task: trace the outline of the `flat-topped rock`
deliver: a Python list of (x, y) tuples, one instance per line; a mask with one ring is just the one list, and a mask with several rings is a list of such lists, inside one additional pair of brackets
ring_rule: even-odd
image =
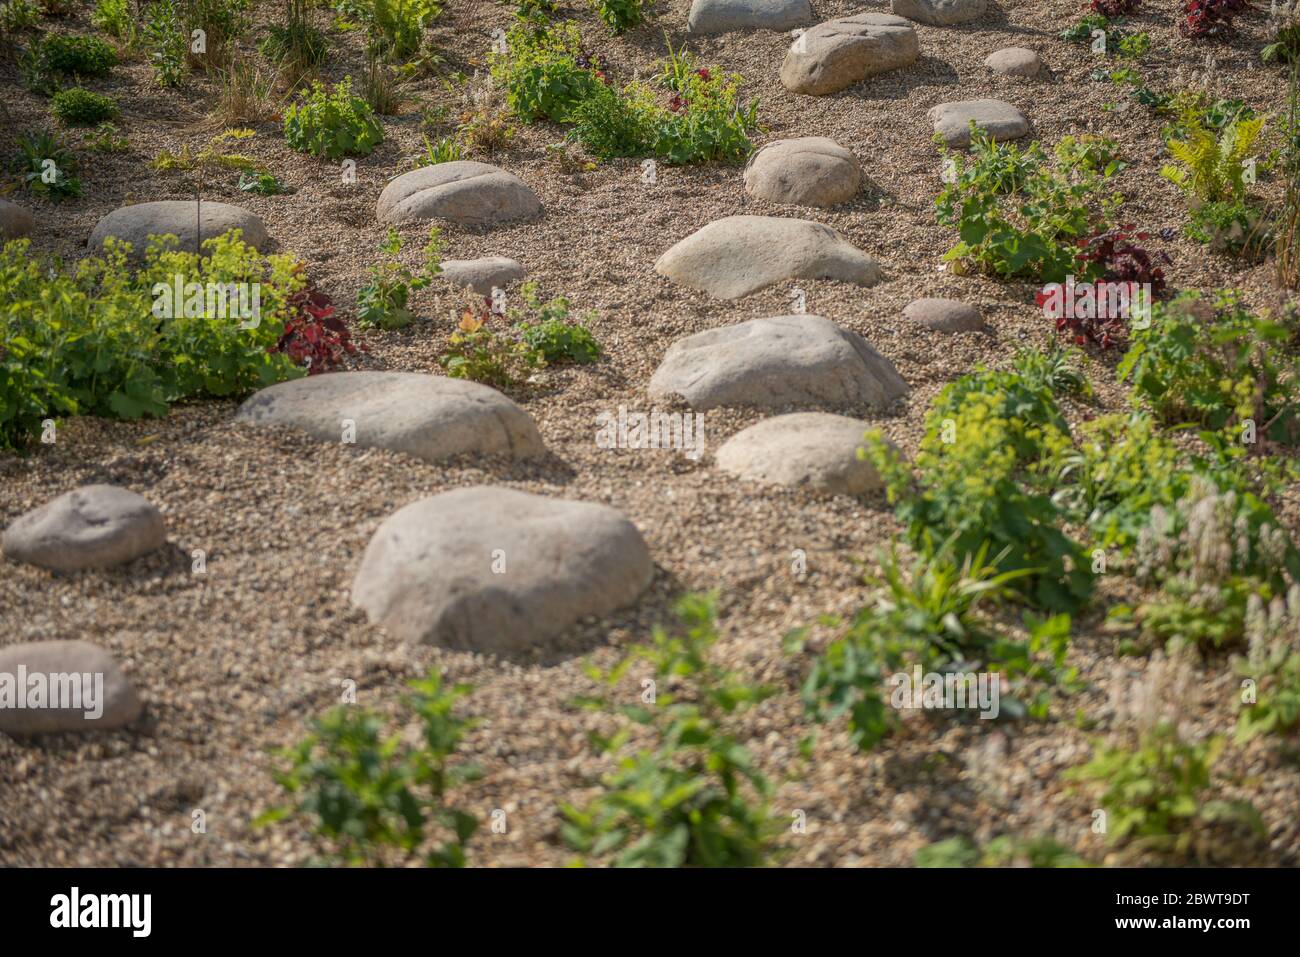
[(679, 283), (722, 299), (736, 299), (788, 279), (832, 279), (870, 286), (881, 280), (881, 271), (873, 259), (847, 241), (837, 230), (819, 223), (798, 219), (741, 215), (718, 219), (677, 243), (657, 260), (654, 271)]
[(440, 219), (463, 225), (483, 226), (537, 216), (543, 212), (542, 203), (532, 189), (515, 175), (492, 165), (474, 161), (451, 161), (415, 169), (395, 178), (382, 191), (377, 203), (377, 216), (381, 224)]
[(997, 141), (1016, 139), (1027, 134), (1029, 130), (1028, 120), (1018, 108), (1001, 100), (984, 99), (941, 104), (928, 111), (927, 116), (933, 122), (935, 131), (950, 148), (964, 148), (970, 145), (970, 132), (969, 125), (971, 121)]
[(366, 611), (370, 619), (403, 639), (474, 652), (516, 653), (542, 649), (586, 616), (603, 616), (632, 604), (651, 583), (654, 565), (638, 529), (619, 512), (602, 505), (535, 495), (500, 487), (482, 486), (450, 491), (406, 505), (381, 524), (368, 545), (351, 589), (352, 603)]
[(994, 72), (1005, 75), (1029, 78), (1037, 77), (1043, 70), (1043, 62), (1035, 51), (1021, 47), (1011, 47), (998, 50), (988, 56), (985, 61), (985, 65)]
[(742, 478), (770, 484), (809, 488), (834, 494), (858, 495), (879, 490), (884, 485), (874, 466), (856, 454), (870, 425), (862, 420), (821, 412), (783, 414), (766, 419), (739, 432), (721, 446), (715, 455), (719, 469)]
[(745, 169), (744, 180), (746, 191), (756, 198), (785, 204), (826, 207), (849, 200), (857, 193), (862, 175), (856, 155), (827, 137), (803, 137), (775, 141), (764, 146), (751, 157)]
[(987, 0), (892, 0), (891, 9), (897, 15), (931, 26), (948, 26), (969, 21), (983, 16), (987, 8)]
[(260, 218), (244, 208), (224, 203), (192, 200), (169, 200), (143, 203), (122, 207), (104, 216), (95, 227), (87, 243), (92, 251), (98, 251), (109, 236), (132, 244), (131, 259), (143, 260), (150, 236), (176, 235), (181, 251), (199, 252), (199, 230), (203, 241), (223, 235), (233, 229), (241, 229), (243, 242), (260, 251), (268, 240), (268, 234)]
[(127, 726), (140, 716), (142, 705), (138, 695), (112, 655), (95, 644), (81, 640), (56, 640), (14, 644), (0, 647), (0, 732), (12, 735), (113, 730)]
[(531, 417), (508, 397), (487, 386), (464, 380), (418, 373), (361, 371), (329, 373), (282, 382), (257, 392), (242, 404), (235, 419), (255, 426), (285, 426), (299, 429), (324, 442), (339, 442), (349, 439), (358, 446), (382, 448), (434, 462), (464, 453), (481, 453), (521, 459), (544, 455), (543, 441)]
[(515, 260), (503, 256), (495, 255), (472, 260), (446, 260), (441, 263), (440, 277), (458, 286), (467, 287), (484, 296), (490, 295), (494, 288), (504, 288), (526, 276), (526, 269)]
[(696, 410), (725, 406), (753, 406), (771, 408), (800, 405), (885, 407), (908, 391), (893, 364), (856, 333), (843, 328), (828, 319), (813, 315), (789, 315), (752, 320), (695, 334), (672, 343), (650, 381), (648, 390), (651, 398), (680, 399)]
[(141, 496), (127, 489), (105, 484), (93, 484), (72, 490), (17, 518), (4, 533), (0, 546), (6, 558), (64, 572), (109, 567), (127, 562), (160, 548), (166, 541), (165, 522), (158, 508)]
[(903, 316), (911, 321), (935, 331), (947, 333), (982, 330), (984, 326), (979, 310), (970, 304), (955, 300), (939, 298), (921, 298), (911, 302), (903, 309)]
[(813, 13), (809, 0), (693, 0), (687, 20), (688, 32), (704, 34), (714, 34), (759, 29), (783, 31), (811, 23)]
[(901, 17), (877, 13), (862, 13), (819, 24), (803, 32), (793, 43), (787, 53), (780, 72), (781, 83), (790, 91), (810, 95), (825, 95), (839, 90), (868, 77), (900, 68), (915, 62), (919, 55), (919, 43), (912, 25)]
[(35, 225), (32, 213), (23, 207), (6, 200), (0, 199), (0, 239), (7, 240), (19, 238), (30, 233)]

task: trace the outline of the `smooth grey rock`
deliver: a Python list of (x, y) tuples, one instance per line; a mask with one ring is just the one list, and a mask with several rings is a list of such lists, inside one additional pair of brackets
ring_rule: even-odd
[(30, 233), (34, 226), (34, 218), (30, 211), (20, 206), (6, 200), (0, 199), (0, 239), (8, 240), (22, 237)]
[(736, 299), (789, 279), (832, 279), (870, 286), (881, 280), (881, 271), (874, 260), (846, 240), (837, 230), (819, 223), (799, 219), (741, 215), (715, 220), (673, 246), (657, 260), (654, 271), (679, 283), (722, 299)]
[(919, 44), (914, 28), (907, 20), (887, 14), (862, 13), (818, 24), (801, 34), (793, 43), (787, 53), (780, 72), (780, 78), (784, 86), (793, 92), (811, 95), (823, 95), (835, 92), (870, 76), (901, 68), (915, 62), (919, 55)]
[(537, 216), (543, 212), (542, 203), (530, 187), (516, 176), (493, 165), (472, 161), (451, 161), (415, 169), (395, 178), (382, 191), (377, 203), (377, 216), (380, 223), (397, 223), (414, 220), (442, 219), (462, 225), (483, 226)]
[(648, 385), (651, 398), (680, 398), (695, 410), (725, 406), (754, 406), (770, 408), (799, 405), (884, 407), (907, 392), (907, 386), (888, 359), (882, 357), (862, 336), (816, 315), (791, 315), (753, 320), (698, 333), (672, 343)]
[(159, 510), (146, 499), (130, 490), (111, 485), (97, 484), (74, 489), (19, 517), (5, 531), (2, 541), (3, 554), (8, 558), (59, 571), (70, 572), (121, 564), (160, 548), (166, 541), (165, 522)]
[(940, 298), (921, 298), (909, 303), (903, 310), (904, 317), (936, 331), (948, 333), (967, 331), (977, 331), (985, 328), (978, 309), (971, 305), (960, 301)]
[(717, 450), (716, 459), (719, 468), (744, 479), (787, 486), (803, 486), (834, 494), (858, 495), (882, 489), (883, 483), (874, 466), (856, 454), (870, 425), (862, 420), (819, 412), (780, 415), (766, 419), (737, 433)]
[(150, 236), (175, 235), (179, 241), (179, 249), (192, 252), (197, 251), (196, 237), (201, 224), (202, 240), (218, 237), (233, 229), (241, 229), (243, 242), (260, 251), (268, 240), (268, 234), (260, 218), (241, 207), (218, 202), (181, 200), (168, 200), (143, 203), (122, 207), (104, 216), (95, 227), (88, 242), (88, 248), (97, 252), (109, 236), (131, 243), (132, 248), (130, 258), (136, 261), (143, 260)]
[(506, 396), (488, 386), (464, 380), (418, 373), (358, 371), (322, 374), (279, 383), (257, 392), (241, 405), (235, 420), (258, 426), (285, 426), (301, 429), (320, 441), (341, 442), (347, 420), (355, 424), (355, 445), (405, 453), (432, 463), (463, 453), (485, 453), (523, 459), (545, 454), (541, 437), (531, 417)]
[[(111, 730), (130, 725), (142, 712), (142, 704), (132, 684), (123, 673), (113, 656), (95, 644), (80, 640), (56, 640), (16, 644), (0, 647), (0, 732), (13, 735)], [(43, 697), (35, 698), (43, 682)], [(70, 705), (75, 707), (50, 707), (57, 704)], [(21, 684), (26, 690), (26, 696), (18, 689)]]
[(653, 562), (639, 531), (621, 513), (602, 505), (545, 497), (499, 487), (481, 486), (451, 491), (417, 501), (397, 511), (379, 526), (368, 546), (351, 588), (352, 602), (367, 612), (371, 620), (404, 639), (475, 652), (516, 653), (541, 648), (586, 616), (602, 616), (632, 604), (653, 580)]
[(852, 152), (827, 137), (804, 137), (774, 141), (764, 146), (750, 158), (744, 173), (745, 190), (754, 197), (785, 204), (826, 207), (849, 200), (858, 192), (861, 176), (860, 164)]
[(812, 21), (813, 13), (809, 0), (693, 0), (688, 17), (688, 30), (693, 33), (712, 34), (758, 29), (781, 31), (801, 26)]
[(1010, 47), (998, 50), (988, 56), (985, 61), (987, 67), (999, 74), (1029, 78), (1038, 76), (1043, 68), (1043, 62), (1035, 51), (1020, 47)]
[(1014, 140), (1025, 135), (1029, 132), (1028, 120), (1021, 111), (1014, 106), (1001, 100), (984, 99), (941, 104), (928, 111), (927, 116), (933, 122), (935, 130), (950, 148), (964, 148), (970, 145), (969, 123), (973, 120), (977, 127), (985, 131), (996, 141)]
[(987, 7), (987, 0), (892, 0), (891, 9), (897, 15), (931, 26), (948, 26), (976, 19), (985, 14)]
[(467, 287), (483, 296), (490, 295), (494, 288), (504, 288), (526, 276), (526, 269), (515, 260), (497, 255), (471, 260), (446, 260), (441, 263), (440, 277), (458, 286)]

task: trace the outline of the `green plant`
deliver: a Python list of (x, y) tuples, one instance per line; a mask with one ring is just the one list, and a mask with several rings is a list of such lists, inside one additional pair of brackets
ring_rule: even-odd
[(589, 666), (588, 677), (613, 689), (638, 661), (650, 664), (653, 686), (639, 704), (618, 706), (603, 697), (583, 701), (584, 706), (602, 710), (615, 709), (646, 732), (650, 745), (629, 753), (630, 732), (626, 727), (610, 736), (592, 735), (596, 749), (617, 759), (617, 769), (602, 780), (602, 792), (584, 807), (562, 805), (564, 839), (583, 854), (596, 859), (614, 854), (613, 863), (627, 867), (748, 867), (764, 865), (773, 852), (773, 842), (781, 826), (767, 808), (771, 787), (735, 734), (738, 715), (772, 693), (709, 661), (709, 651), (717, 640), (715, 602), (713, 595), (687, 595), (676, 607), (685, 629), (678, 635), (656, 626), (650, 645), (638, 646), (608, 672)]
[(1300, 60), (1300, 22), (1292, 21), (1278, 26), (1274, 33), (1271, 42), (1262, 49), (1260, 54), (1262, 62), (1280, 64), (1293, 64)]
[(526, 377), (531, 371), (545, 363), (540, 354), (523, 342), (497, 332), (488, 325), (490, 315), (484, 311), (465, 310), (456, 330), (449, 338), (445, 350), (439, 357), (439, 361), (449, 377), (467, 379), (501, 388), (513, 386)]
[(1273, 217), (1265, 210), (1240, 197), (1228, 200), (1201, 203), (1189, 209), (1189, 222), (1184, 231), (1188, 237), (1210, 246), (1211, 250), (1251, 261), (1261, 259), (1273, 245)]
[(53, 134), (47, 131), (35, 133), (29, 131), (20, 134), (17, 140), (18, 151), (16, 167), (27, 189), (34, 194), (44, 196), (56, 202), (82, 194), (82, 185), (78, 176), (79, 162), (76, 156)]
[(0, 5), (0, 35), (9, 36), (27, 30), (36, 28), (40, 18), (39, 12), (33, 0), (8, 0)]
[(311, 23), (310, 12), (314, 0), (285, 0), (285, 23), (268, 25), (268, 33), (260, 47), (264, 56), (284, 72), (290, 85), (294, 85), (302, 75), (320, 65), (329, 53), (329, 39)]
[(286, 141), (291, 148), (327, 159), (338, 159), (346, 155), (368, 155), (383, 139), (382, 127), (365, 101), (351, 94), (351, 78), (346, 77), (331, 89), (315, 81), (309, 93), (305, 94), (300, 102), (291, 104), (285, 114), (284, 125)]
[(1089, 866), (1086, 861), (1048, 836), (1023, 838), (1011, 835), (1000, 835), (981, 848), (969, 838), (960, 836), (930, 844), (915, 853), (915, 866), (926, 868), (959, 868), (988, 867), (1000, 868), (1019, 866), (1038, 868), (1068, 868)]
[(130, 148), (129, 140), (125, 137), (114, 123), (110, 122), (99, 123), (94, 131), (86, 135), (84, 145), (91, 151), (103, 153), (124, 152)]
[(189, 33), (185, 29), (180, 9), (174, 0), (155, 0), (149, 7), (144, 23), (143, 36), (153, 71), (154, 80), (159, 86), (173, 87), (178, 85), (186, 72), (189, 43)]
[(590, 6), (613, 34), (620, 34), (644, 22), (648, 14), (649, 9), (653, 4), (653, 0), (588, 0)]
[(1214, 131), (1204, 125), (1195, 107), (1187, 106), (1179, 116), (1176, 135), (1171, 135), (1166, 142), (1166, 147), (1178, 165), (1168, 164), (1161, 169), (1161, 175), (1199, 202), (1213, 202), (1241, 198), (1245, 193), (1246, 179), (1250, 176), (1248, 162), (1265, 124), (1264, 117), (1245, 118), (1237, 117), (1228, 122), (1216, 136)]
[(427, 134), (423, 138), (425, 147), (425, 155), (416, 159), (416, 166), (428, 166), (446, 162), (458, 161), (464, 158), (464, 150), (459, 140), (453, 137), (441, 137), (436, 144), (430, 142)]
[(431, 227), (424, 251), (424, 267), (421, 273), (414, 273), (397, 259), (402, 247), (400, 236), (391, 226), (379, 249), (386, 257), (371, 269), (371, 280), (358, 292), (357, 303), (358, 321), (364, 326), (393, 330), (408, 326), (414, 317), (407, 308), (410, 292), (425, 288), (440, 271), (443, 246), (438, 227)]
[(254, 123), (272, 120), (277, 116), (279, 99), (275, 92), (276, 78), (274, 71), (264, 67), (252, 58), (233, 57), (218, 75), (220, 89), (217, 103), (212, 112), (214, 119), (224, 124)]
[(56, 118), (69, 125), (87, 126), (118, 118), (120, 112), (115, 102), (109, 97), (94, 93), (81, 87), (74, 87), (61, 90), (52, 96), (51, 111)]
[(246, 172), (241, 172), (237, 186), (243, 192), (249, 192), (267, 196), (279, 195), (291, 193), (295, 190), (285, 186), (271, 172), (261, 172), (250, 175)]
[[(522, 285), (520, 292), (528, 309), (527, 318), (522, 310), (512, 310), (511, 316), (524, 343), (540, 355), (549, 364), (568, 363), (583, 364), (597, 361), (601, 355), (601, 347), (584, 322), (573, 323), (569, 321), (570, 303), (566, 297), (557, 297), (543, 303), (537, 293), (537, 283), (529, 282)], [(589, 313), (588, 320), (595, 315)]]
[(203, 47), (200, 51), (190, 47), (190, 56), (207, 68), (222, 67), (230, 61), (232, 47), (235, 41), (246, 32), (247, 26), (246, 16), (251, 0), (184, 0), (185, 35), (193, 38), (195, 29), (203, 31)]
[(363, 98), (369, 107), (378, 115), (395, 115), (403, 99), (391, 69), (382, 61), (374, 48), (368, 48), (367, 53), (367, 64), (362, 87)]
[(506, 34), (507, 53), (489, 53), (490, 70), (494, 81), (505, 90), (509, 109), (524, 122), (547, 119), (557, 122), (567, 122), (573, 109), (589, 97), (602, 82), (596, 67), (578, 65), (583, 56), (581, 36), (574, 23), (553, 24), (549, 29), (537, 30), (523, 23), (516, 23)]
[(467, 685), (444, 686), (441, 673), (433, 669), (427, 678), (410, 683), (413, 694), (402, 698), (406, 711), (421, 723), (421, 742), (417, 747), (406, 743), (399, 732), (384, 738), (380, 716), (355, 706), (342, 705), (311, 723), (311, 733), (294, 746), (277, 752), (289, 767), (276, 773), (276, 780), (293, 799), (293, 804), (270, 809), (255, 821), (259, 827), (291, 817), (307, 818), (317, 835), (331, 844), (334, 858), (349, 865), (381, 864), (388, 860), (409, 861), (435, 832), (447, 839), (424, 855), (426, 867), (464, 867), (466, 844), (478, 826), (474, 816), (449, 804), (447, 792), (479, 775), (474, 764), (452, 762), (461, 740), (474, 721), (455, 716), (452, 709), (471, 689)]
[(506, 148), (513, 138), (515, 131), (508, 117), (504, 114), (484, 107), (467, 115), (457, 129), (457, 140), (470, 150), (491, 155)]
[(1285, 597), (1276, 596), (1268, 606), (1259, 595), (1252, 595), (1247, 608), (1245, 624), (1248, 642), (1248, 655), (1235, 661), (1237, 673), (1251, 682), (1250, 688), (1255, 694), (1240, 703), (1236, 737), (1237, 743), (1245, 743), (1260, 734), (1285, 734), (1300, 727), (1300, 585), (1292, 585)]
[(31, 42), (19, 66), (24, 84), (31, 91), (47, 94), (55, 92), (66, 78), (106, 76), (118, 61), (117, 54), (111, 45), (96, 37), (49, 33)]
[(442, 3), (438, 0), (373, 0), (356, 6), (363, 22), (367, 23), (372, 37), (388, 57), (399, 59), (409, 57), (420, 49), (424, 32), (442, 12)]
[(91, 16), (92, 24), (109, 35), (124, 41), (129, 41), (135, 37), (136, 23), (128, 0), (96, 0), (95, 8)]

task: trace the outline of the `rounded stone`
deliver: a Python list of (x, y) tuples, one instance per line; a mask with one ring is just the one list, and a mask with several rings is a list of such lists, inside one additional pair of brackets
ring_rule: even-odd
[(701, 34), (715, 34), (758, 29), (781, 31), (801, 26), (811, 21), (813, 13), (809, 0), (692, 0), (687, 23), (689, 32)]
[(970, 121), (997, 141), (1013, 140), (1026, 135), (1029, 130), (1028, 120), (1018, 108), (1001, 100), (983, 99), (941, 104), (929, 110), (927, 115), (934, 125), (934, 129), (950, 148), (964, 148), (970, 145)]
[(926, 25), (937, 26), (949, 26), (969, 21), (983, 16), (987, 8), (987, 0), (892, 0), (891, 9), (896, 14)]
[(827, 207), (849, 200), (858, 192), (861, 176), (860, 164), (852, 152), (826, 137), (805, 137), (775, 141), (764, 146), (751, 157), (744, 172), (745, 189), (751, 196), (781, 204)]
[(142, 705), (138, 695), (112, 655), (95, 644), (81, 640), (58, 640), (16, 644), (0, 648), (0, 731), (12, 735), (113, 730), (127, 726), (140, 716)]
[(971, 305), (960, 301), (940, 298), (921, 298), (910, 303), (903, 309), (903, 316), (911, 321), (936, 331), (948, 333), (982, 330), (984, 326), (979, 310)]
[(456, 285), (469, 288), (480, 295), (489, 296), (494, 288), (506, 288), (512, 283), (523, 279), (526, 275), (526, 269), (515, 260), (502, 256), (490, 256), (472, 260), (448, 260), (441, 263), (441, 278)]
[(1043, 68), (1043, 62), (1035, 51), (1020, 47), (1010, 47), (998, 50), (988, 56), (985, 61), (987, 67), (999, 74), (1028, 78), (1038, 77)]
[(243, 242), (259, 250), (268, 243), (268, 234), (260, 218), (242, 207), (216, 202), (183, 200), (170, 200), (142, 203), (119, 208), (104, 216), (95, 227), (88, 242), (88, 247), (93, 251), (99, 250), (109, 236), (132, 244), (130, 258), (137, 261), (143, 260), (150, 236), (176, 235), (181, 251), (197, 252), (200, 245), (196, 240), (200, 232), (203, 241), (223, 235), (233, 229), (241, 229)]
[(23, 207), (6, 200), (0, 199), (0, 239), (8, 240), (22, 237), (28, 235), (34, 227), (34, 219), (32, 213)]
[(880, 490), (884, 485), (874, 466), (856, 454), (870, 425), (862, 420), (821, 412), (783, 414), (766, 419), (737, 433), (717, 450), (716, 459), (719, 468), (738, 477), (764, 483), (809, 488), (833, 494), (858, 495)]
[(516, 176), (493, 165), (472, 161), (452, 161), (416, 169), (395, 178), (382, 191), (377, 203), (377, 217), (382, 224), (440, 219), (467, 226), (484, 226), (537, 216), (543, 212), (542, 203), (531, 188)]
[(818, 24), (803, 33), (792, 42), (781, 68), (780, 79), (784, 86), (793, 92), (809, 95), (823, 95), (835, 92), (868, 77), (900, 68), (915, 62), (919, 56), (919, 46), (915, 30), (906, 19), (886, 14), (863, 13)]
[(97, 484), (77, 488), (16, 519), (5, 532), (2, 541), (3, 554), (8, 558), (63, 572), (109, 567), (127, 562), (160, 548), (166, 541), (165, 522), (159, 510), (145, 498), (127, 489), (109, 485)]

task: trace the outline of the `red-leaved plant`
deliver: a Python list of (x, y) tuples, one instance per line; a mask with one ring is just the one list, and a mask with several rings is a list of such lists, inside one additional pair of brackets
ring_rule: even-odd
[(1248, 0), (1185, 0), (1184, 8), (1185, 18), (1179, 25), (1180, 32), (1185, 36), (1195, 39), (1226, 38), (1233, 33), (1232, 15), (1248, 6)]
[(344, 366), (345, 357), (365, 350), (364, 344), (353, 343), (349, 328), (343, 320), (337, 316), (331, 298), (308, 283), (305, 287), (292, 295), (286, 302), (290, 313), (278, 342), (268, 351), (287, 355), (295, 364), (307, 367), (309, 376), (334, 371)]
[(1092, 13), (1100, 14), (1109, 18), (1113, 18), (1135, 12), (1138, 6), (1139, 0), (1091, 0), (1089, 8)]

